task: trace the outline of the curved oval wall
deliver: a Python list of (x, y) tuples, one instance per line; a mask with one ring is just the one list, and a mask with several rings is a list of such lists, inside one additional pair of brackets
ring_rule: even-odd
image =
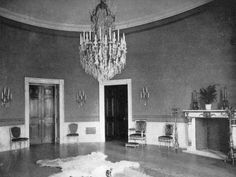
[[(235, 45), (230, 44), (232, 34), (231, 21), (224, 21), (232, 17), (227, 12), (231, 6), (219, 6), (217, 3), (212, 5), (204, 11), (200, 13), (176, 22), (159, 27), (134, 33), (127, 34), (127, 43), (128, 47), (127, 62), (126, 67), (122, 73), (113, 79), (124, 79), (128, 78), (132, 79), (133, 118), (145, 118), (154, 122), (169, 116), (171, 107), (177, 106), (183, 109), (188, 109), (191, 101), (191, 92), (207, 85), (214, 83), (218, 84), (218, 89), (226, 85), (228, 87), (230, 102), (236, 106), (236, 77)], [(79, 38), (54, 34), (42, 33), (23, 29), (13, 26), (1, 19), (0, 38), (1, 43), (0, 48), (0, 77), (1, 87), (6, 85), (13, 89), (13, 103), (8, 109), (0, 108), (0, 120), (24, 120), (24, 77), (56, 78), (65, 80), (65, 117), (66, 121), (97, 121), (99, 118), (99, 108), (98, 101), (99, 97), (98, 82), (84, 72), (79, 62), (78, 46), (79, 42)], [(79, 108), (75, 100), (76, 93), (79, 89), (84, 89), (87, 95), (87, 101), (84, 107)], [(146, 85), (150, 91), (150, 99), (147, 107), (141, 103), (139, 97), (140, 91)]]

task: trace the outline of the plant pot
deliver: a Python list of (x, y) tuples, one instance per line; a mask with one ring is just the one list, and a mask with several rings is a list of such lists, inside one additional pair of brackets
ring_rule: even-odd
[(207, 110), (211, 110), (212, 104), (205, 104), (205, 109)]

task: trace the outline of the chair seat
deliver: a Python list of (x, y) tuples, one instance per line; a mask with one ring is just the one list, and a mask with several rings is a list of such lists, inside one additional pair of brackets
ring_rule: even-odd
[(130, 134), (130, 138), (144, 138), (145, 136), (145, 134), (143, 134), (143, 137), (141, 133), (133, 133), (135, 134)]
[(127, 147), (138, 147), (139, 145), (139, 143), (133, 142), (129, 142), (124, 145)]
[(78, 136), (80, 135), (77, 133), (71, 133), (66, 135), (70, 137), (71, 135), (71, 137)]
[(12, 140), (13, 142), (26, 141), (29, 139), (25, 137), (20, 137), (18, 138), (13, 138)]
[(158, 141), (172, 141), (173, 139), (173, 137), (169, 136), (165, 135), (167, 136), (160, 136), (158, 137)]

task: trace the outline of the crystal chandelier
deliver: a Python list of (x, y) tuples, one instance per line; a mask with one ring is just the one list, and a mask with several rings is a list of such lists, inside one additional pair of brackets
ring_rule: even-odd
[(115, 20), (115, 16), (108, 7), (105, 0), (101, 0), (100, 2), (92, 12), (90, 15), (90, 18), (92, 23), (91, 27), (91, 31), (80, 33), (80, 44), (79, 48), (80, 56), (80, 61), (82, 66), (85, 70), (85, 72), (91, 75), (99, 81), (109, 80), (117, 74), (120, 74), (126, 63), (126, 56), (127, 50), (125, 38), (124, 34), (120, 37), (119, 29), (114, 31), (115, 27), (114, 24)]

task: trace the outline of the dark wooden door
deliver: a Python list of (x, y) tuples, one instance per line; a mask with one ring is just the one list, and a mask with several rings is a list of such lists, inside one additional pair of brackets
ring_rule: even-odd
[(52, 143), (55, 141), (55, 120), (56, 120), (55, 116), (57, 116), (57, 104), (56, 93), (55, 95), (56, 88), (55, 86), (43, 85), (30, 85), (29, 92), (30, 90), (30, 140), (31, 144)]
[(105, 122), (106, 140), (111, 140), (116, 139), (123, 140), (127, 140), (128, 130), (128, 108), (127, 89), (127, 85), (117, 85), (113, 86), (105, 86)]

